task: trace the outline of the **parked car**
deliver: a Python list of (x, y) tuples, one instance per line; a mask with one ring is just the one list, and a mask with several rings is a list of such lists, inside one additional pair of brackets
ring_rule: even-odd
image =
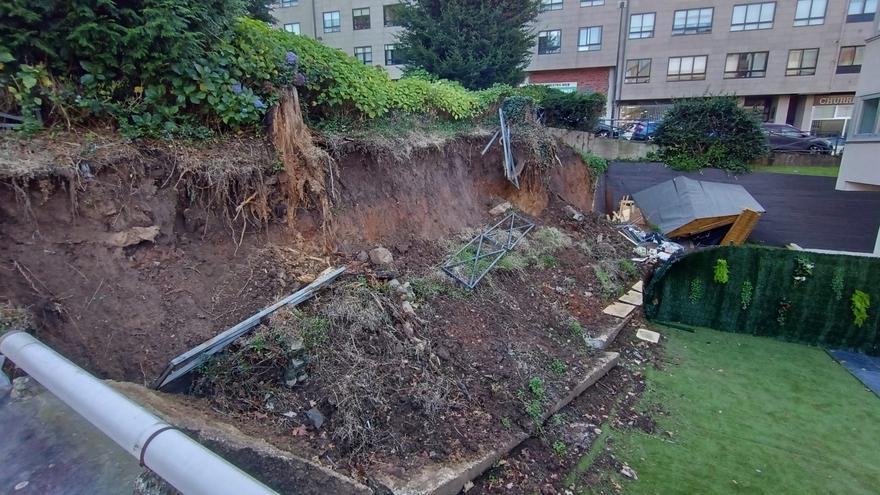
[(599, 121), (594, 131), (594, 134), (599, 137), (612, 138), (616, 138), (620, 137), (622, 130), (621, 128), (614, 126), (610, 123), (612, 121)]
[(624, 138), (631, 140), (642, 141), (652, 141), (660, 122), (644, 121), (638, 121), (624, 134)]
[(787, 124), (781, 124), (765, 123), (762, 124), (765, 134), (767, 134), (770, 149), (774, 151), (807, 151), (813, 153), (819, 153), (826, 154), (831, 152), (835, 146), (829, 139), (812, 136), (809, 133)]

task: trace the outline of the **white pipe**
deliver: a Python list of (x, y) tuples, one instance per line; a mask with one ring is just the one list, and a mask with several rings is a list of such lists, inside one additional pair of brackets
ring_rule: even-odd
[(160, 419), (74, 364), (32, 336), (22, 331), (13, 331), (0, 337), (0, 352), (137, 459), (142, 459), (144, 465), (185, 495), (277, 495), (277, 493)]

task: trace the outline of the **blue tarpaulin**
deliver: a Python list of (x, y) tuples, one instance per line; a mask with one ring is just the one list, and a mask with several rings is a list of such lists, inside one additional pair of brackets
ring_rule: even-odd
[(827, 349), (827, 352), (880, 398), (880, 357), (870, 356), (863, 354), (848, 351)]

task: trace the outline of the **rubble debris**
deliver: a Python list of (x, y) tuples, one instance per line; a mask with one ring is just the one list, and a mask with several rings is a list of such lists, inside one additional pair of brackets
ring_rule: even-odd
[(345, 271), (345, 266), (335, 269), (326, 269), (314, 282), (279, 301), (267, 307), (236, 325), (171, 360), (154, 384), (154, 388), (161, 389), (208, 360), (211, 356), (221, 351), (237, 339), (250, 331), (265, 318), (284, 306), (291, 305), (295, 306), (311, 298), (315, 292), (330, 284)]
[(652, 343), (658, 343), (660, 339), (660, 335), (659, 333), (642, 328), (639, 328), (636, 333), (636, 337), (641, 340)]
[(321, 428), (325, 421), (325, 417), (317, 408), (313, 407), (306, 412), (306, 416), (312, 425), (316, 430)]
[(112, 234), (107, 238), (107, 243), (115, 247), (126, 247), (138, 244), (142, 242), (155, 242), (155, 238), (160, 234), (160, 227), (154, 225), (147, 227), (133, 227), (124, 231)]
[(448, 258), (443, 264), (441, 269), (461, 284), (470, 289), (474, 289), (479, 282), (506, 253), (514, 248), (535, 225), (515, 212), (511, 212), (507, 216), (472, 239), (464, 246)]
[(393, 263), (394, 259), (392, 253), (387, 249), (381, 246), (372, 249), (369, 253), (369, 258), (371, 262), (375, 265), (380, 266), (387, 266)]
[(635, 308), (635, 306), (619, 302), (615, 302), (603, 309), (602, 313), (606, 314), (620, 318), (626, 318)]
[(495, 206), (489, 210), (490, 215), (495, 216), (499, 216), (505, 213), (509, 210), (513, 208), (513, 206), (510, 202), (506, 201)]
[(630, 479), (634, 480), (638, 480), (638, 477), (635, 471), (629, 466), (627, 464), (623, 464), (623, 465), (620, 470), (620, 473), (624, 476)]
[(579, 211), (570, 205), (565, 205), (564, 209), (571, 219), (579, 222), (584, 220), (585, 218), (584, 214)]

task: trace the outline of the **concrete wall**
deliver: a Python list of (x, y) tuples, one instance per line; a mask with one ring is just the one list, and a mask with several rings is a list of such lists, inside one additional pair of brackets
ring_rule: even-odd
[(644, 159), (648, 153), (659, 150), (657, 146), (650, 143), (617, 139), (599, 138), (587, 132), (555, 128), (549, 128), (550, 132), (560, 140), (576, 149), (594, 154), (609, 160), (635, 160)]
[[(822, 155), (818, 154), (800, 153), (771, 152), (765, 158), (752, 162), (751, 165), (756, 166), (819, 166), (836, 167), (841, 165), (841, 156)], [(848, 146), (845, 152), (849, 152)]]

